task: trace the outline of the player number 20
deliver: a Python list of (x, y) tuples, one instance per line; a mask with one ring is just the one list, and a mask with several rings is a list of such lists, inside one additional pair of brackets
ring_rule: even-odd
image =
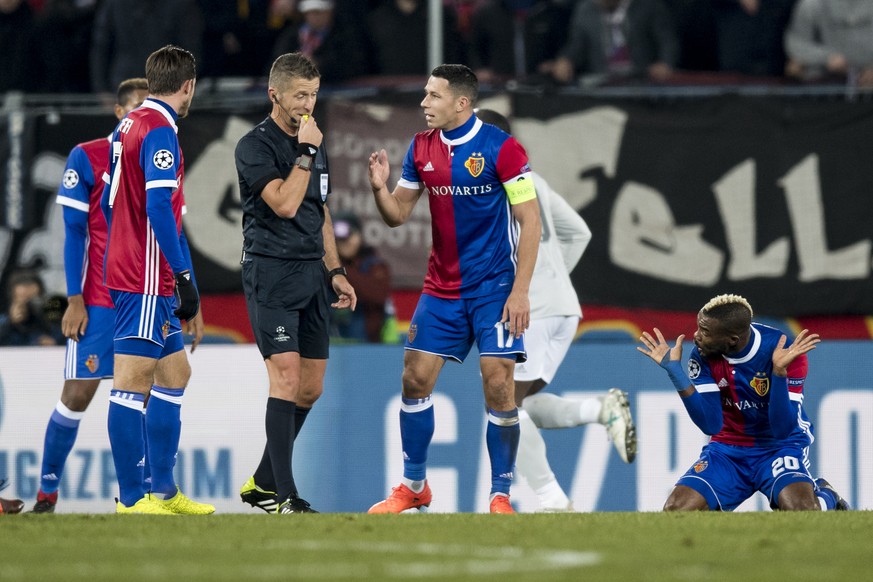
[(509, 322), (499, 322), (494, 325), (497, 333), (497, 344), (499, 349), (511, 348), (513, 344), (514, 338), (513, 334), (509, 330)]
[(800, 466), (798, 459), (794, 457), (787, 456), (775, 459), (772, 463), (772, 475), (775, 477), (787, 470), (792, 470), (790, 471), (798, 470)]

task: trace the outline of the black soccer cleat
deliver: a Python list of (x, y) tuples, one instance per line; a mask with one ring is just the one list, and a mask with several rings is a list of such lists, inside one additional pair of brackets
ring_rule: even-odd
[(268, 513), (272, 513), (276, 512), (279, 505), (278, 499), (276, 493), (262, 489), (255, 484), (253, 477), (250, 477), (240, 490), (240, 496), (242, 501), (251, 505)]
[(828, 481), (823, 478), (819, 478), (815, 480), (816, 486), (820, 489), (825, 489), (831, 492), (836, 499), (836, 505), (835, 510), (844, 510), (842, 511), (850, 510), (851, 508), (847, 501), (838, 493)]
[(313, 509), (308, 502), (296, 495), (292, 494), (284, 501), (280, 504), (277, 510), (277, 514), (306, 513), (320, 513)]
[(37, 500), (31, 511), (33, 513), (54, 513), (58, 497), (58, 492), (56, 491), (51, 494), (46, 494), (39, 490)]

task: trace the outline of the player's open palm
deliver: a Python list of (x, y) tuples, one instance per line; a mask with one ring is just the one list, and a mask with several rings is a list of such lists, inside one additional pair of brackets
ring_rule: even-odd
[(368, 175), (371, 187), (374, 191), (379, 190), (386, 185), (389, 177), (390, 170), (386, 150), (382, 149), (377, 152), (371, 153), (368, 163)]
[(681, 360), (682, 354), (682, 343), (685, 337), (683, 333), (676, 340), (675, 345), (671, 347), (667, 342), (661, 331), (657, 328), (653, 328), (654, 336), (648, 332), (644, 331), (639, 339), (643, 344), (643, 346), (637, 346), (637, 350), (654, 360), (657, 364), (661, 365), (665, 357), (669, 354), (669, 361), (677, 361)]
[(792, 345), (787, 348), (784, 347), (787, 341), (787, 337), (782, 335), (773, 353), (772, 361), (775, 373), (781, 376), (785, 376), (785, 371), (790, 363), (799, 356), (813, 350), (820, 341), (820, 336), (817, 334), (809, 334), (808, 330), (804, 328), (796, 337)]

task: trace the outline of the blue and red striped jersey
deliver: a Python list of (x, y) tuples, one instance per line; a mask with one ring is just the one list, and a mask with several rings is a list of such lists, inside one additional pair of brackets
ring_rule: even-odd
[[(65, 268), (68, 296), (82, 294), (85, 305), (113, 308), (113, 303), (103, 282), (103, 262), (107, 239), (107, 223), (100, 206), (104, 184), (101, 178), (108, 164), (110, 145), (108, 137), (80, 143), (73, 149), (68, 157), (62, 182), (57, 194), (56, 202), (69, 210), (65, 211), (67, 246), (71, 246), (76, 250), (69, 256), (65, 248)], [(77, 214), (75, 222), (82, 223), (82, 228), (72, 227), (69, 211), (83, 212), (80, 219)], [(78, 237), (77, 241), (68, 240), (72, 237)]]
[[(690, 379), (700, 394), (720, 392), (723, 421), (722, 431), (712, 437), (712, 441), (741, 446), (765, 446), (791, 443), (805, 448), (814, 441), (812, 424), (802, 406), (804, 384), (809, 364), (806, 355), (798, 356), (788, 368), (787, 385), (792, 419), (784, 419), (795, 426), (786, 439), (776, 439), (771, 429), (770, 408), (773, 371), (772, 356), (783, 331), (753, 322), (749, 343), (740, 353), (727, 356), (702, 357), (697, 347), (692, 349), (688, 365)], [(792, 345), (790, 338), (784, 347)]]
[(448, 299), (484, 296), (496, 292), (499, 288), (512, 285), (515, 277), (517, 245), (519, 230), (511, 212), (509, 200), (504, 185), (521, 180), (532, 180), (526, 152), (514, 138), (499, 129), (472, 116), (463, 126), (447, 132), (433, 129), (416, 134), (405, 157), (399, 185), (411, 189), (426, 188), (431, 212), (433, 243), (422, 293)]

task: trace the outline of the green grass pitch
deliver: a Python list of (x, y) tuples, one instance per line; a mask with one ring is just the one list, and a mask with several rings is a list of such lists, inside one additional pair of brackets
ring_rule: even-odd
[(623, 513), (491, 515), (473, 514), (436, 514), (369, 516), (364, 514), (331, 514), (278, 516), (229, 514), (201, 517), (168, 517), (100, 515), (21, 515), (0, 517), (0, 579), (4, 582), (31, 581), (193, 581), (344, 580), (377, 581), (406, 580), (687, 581), (836, 581), (869, 579), (873, 561), (873, 511), (818, 513)]

